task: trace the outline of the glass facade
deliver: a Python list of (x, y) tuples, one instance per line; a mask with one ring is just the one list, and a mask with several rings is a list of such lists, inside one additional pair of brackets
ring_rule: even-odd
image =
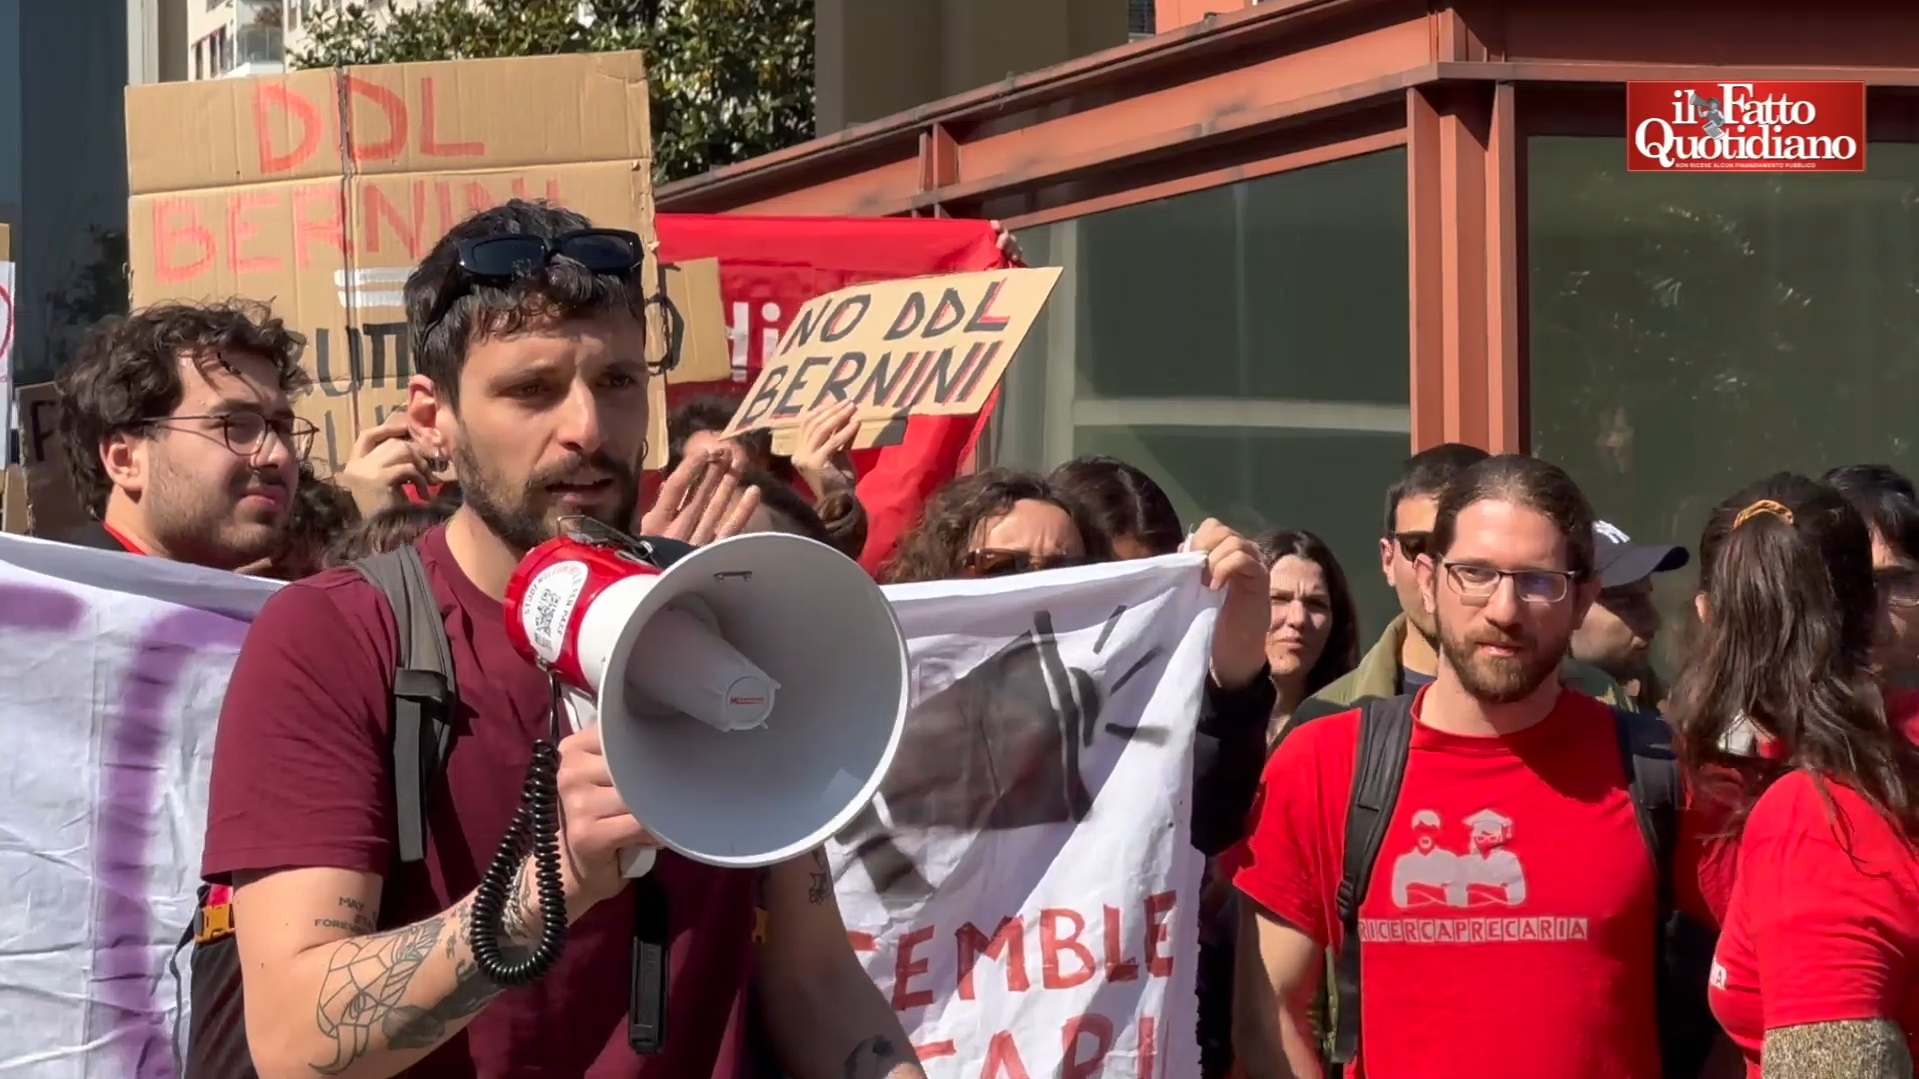
[(1248, 532), (1293, 526), (1317, 531), (1332, 545), (1356, 588), (1366, 635), (1375, 634), (1397, 608), (1376, 567), (1382, 494), (1409, 452), (1409, 288), (1405, 150), (1397, 148), (1021, 231), (1018, 239), (1030, 263), (1065, 267), (1059, 287), (1008, 375), (993, 456), (1002, 464), (1046, 468), (1079, 453), (1107, 453), (1140, 465), (1164, 485), (1189, 526), (1212, 514)]
[[(1849, 175), (1627, 174), (1623, 138), (1534, 137), (1527, 148), (1528, 184), (1531, 450), (1562, 465), (1584, 486), (1599, 512), (1637, 538), (1696, 545), (1708, 509), (1743, 485), (1783, 468), (1815, 475), (1835, 465), (1873, 461), (1919, 475), (1919, 302), (1919, 144), (1873, 143), (1868, 150), (1869, 172)], [(1697, 574), (1689, 568), (1660, 583), (1668, 612), (1682, 611)]]

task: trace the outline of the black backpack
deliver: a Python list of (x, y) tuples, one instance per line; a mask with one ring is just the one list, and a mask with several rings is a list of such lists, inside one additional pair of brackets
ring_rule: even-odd
[[(385, 596), (393, 614), (401, 650), (392, 688), (392, 774), (398, 819), (398, 860), (404, 863), (421, 861), (425, 855), (427, 799), (451, 749), (458, 698), (450, 645), (431, 584), (417, 550), (410, 545), (356, 562), (352, 565)], [(174, 951), (168, 970), (178, 979), (177, 957), (187, 946), (193, 947), (190, 978), (191, 1020), (180, 1073), (183, 1079), (257, 1079), (245, 1033), (241, 970), (230, 905), (209, 906), (211, 886), (201, 885), (193, 919)], [(176, 1057), (182, 1053), (176, 1024)]]
[[(1670, 729), (1660, 716), (1614, 708), (1613, 713), (1636, 816), (1658, 871), (1656, 1002), (1663, 1070), (1666, 1079), (1689, 1079), (1699, 1073), (1720, 1031), (1706, 1004), (1706, 987), (1716, 937), (1713, 931), (1674, 909), (1673, 864), (1678, 841), (1681, 782)], [(1346, 828), (1342, 878), (1335, 900), (1344, 943), (1333, 958), (1331, 1063), (1341, 1071), (1355, 1058), (1359, 1045), (1360, 956), (1358, 919), (1400, 792), (1413, 735), (1412, 694), (1385, 699), (1370, 697), (1332, 711), (1322, 707), (1297, 717), (1285, 733), (1296, 730), (1301, 723), (1358, 707), (1361, 711), (1359, 745)]]

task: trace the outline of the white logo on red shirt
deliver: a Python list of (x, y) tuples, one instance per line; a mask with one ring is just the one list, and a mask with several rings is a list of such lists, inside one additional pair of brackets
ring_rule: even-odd
[[(1488, 807), (1466, 817), (1462, 822), (1468, 830), (1463, 850), (1450, 850), (1441, 845), (1442, 818), (1430, 808), (1414, 812), (1409, 823), (1414, 837), (1413, 848), (1395, 858), (1391, 871), (1391, 901), (1398, 909), (1516, 910), (1526, 904), (1529, 892), (1525, 869), (1517, 853), (1509, 849), (1514, 833), (1513, 820)], [(1546, 916), (1479, 916), (1364, 918), (1360, 922), (1361, 940), (1411, 943), (1478, 943), (1585, 940), (1588, 936), (1588, 919)]]

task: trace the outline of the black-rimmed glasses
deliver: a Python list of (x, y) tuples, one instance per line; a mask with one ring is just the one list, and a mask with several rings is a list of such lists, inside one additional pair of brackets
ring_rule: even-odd
[(593, 273), (630, 275), (644, 263), (644, 251), (640, 237), (633, 231), (595, 228), (566, 232), (551, 238), (520, 234), (507, 234), (459, 241), (459, 269), (474, 277), (496, 280), (532, 275), (560, 256), (571, 259)]
[(227, 448), (237, 455), (250, 458), (259, 452), (270, 431), (286, 442), (297, 460), (305, 460), (312, 448), (319, 429), (311, 421), (295, 417), (270, 417), (258, 412), (241, 410), (228, 413), (161, 417), (140, 420), (142, 424), (160, 426), (187, 421), (199, 421), (212, 424), (217, 427)]
[(1472, 606), (1482, 606), (1489, 602), (1505, 579), (1513, 580), (1517, 596), (1521, 601), (1534, 604), (1554, 604), (1566, 599), (1578, 574), (1571, 571), (1531, 570), (1509, 571), (1475, 563), (1440, 562), (1452, 587), (1462, 600)]

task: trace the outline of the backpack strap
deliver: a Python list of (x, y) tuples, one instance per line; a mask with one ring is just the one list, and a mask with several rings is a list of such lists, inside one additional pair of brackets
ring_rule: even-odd
[(1359, 915), (1397, 803), (1409, 757), (1413, 729), (1412, 694), (1385, 699), (1362, 699), (1357, 760), (1348, 812), (1343, 857), (1343, 872), (1337, 895), (1337, 911), (1342, 927), (1342, 940), (1334, 961), (1335, 1027), (1331, 1061), (1342, 1068), (1356, 1058), (1359, 1041), (1360, 964)]
[(1662, 927), (1674, 908), (1673, 868), (1678, 841), (1678, 808), (1681, 800), (1679, 769), (1670, 727), (1659, 715), (1613, 708), (1613, 714), (1636, 817), (1657, 869), (1659, 923)]
[(400, 861), (406, 864), (424, 859), (427, 799), (450, 750), (458, 698), (450, 644), (433, 589), (417, 550), (410, 545), (354, 562), (354, 568), (385, 595), (395, 619), (400, 651), (392, 692), (393, 775)]

